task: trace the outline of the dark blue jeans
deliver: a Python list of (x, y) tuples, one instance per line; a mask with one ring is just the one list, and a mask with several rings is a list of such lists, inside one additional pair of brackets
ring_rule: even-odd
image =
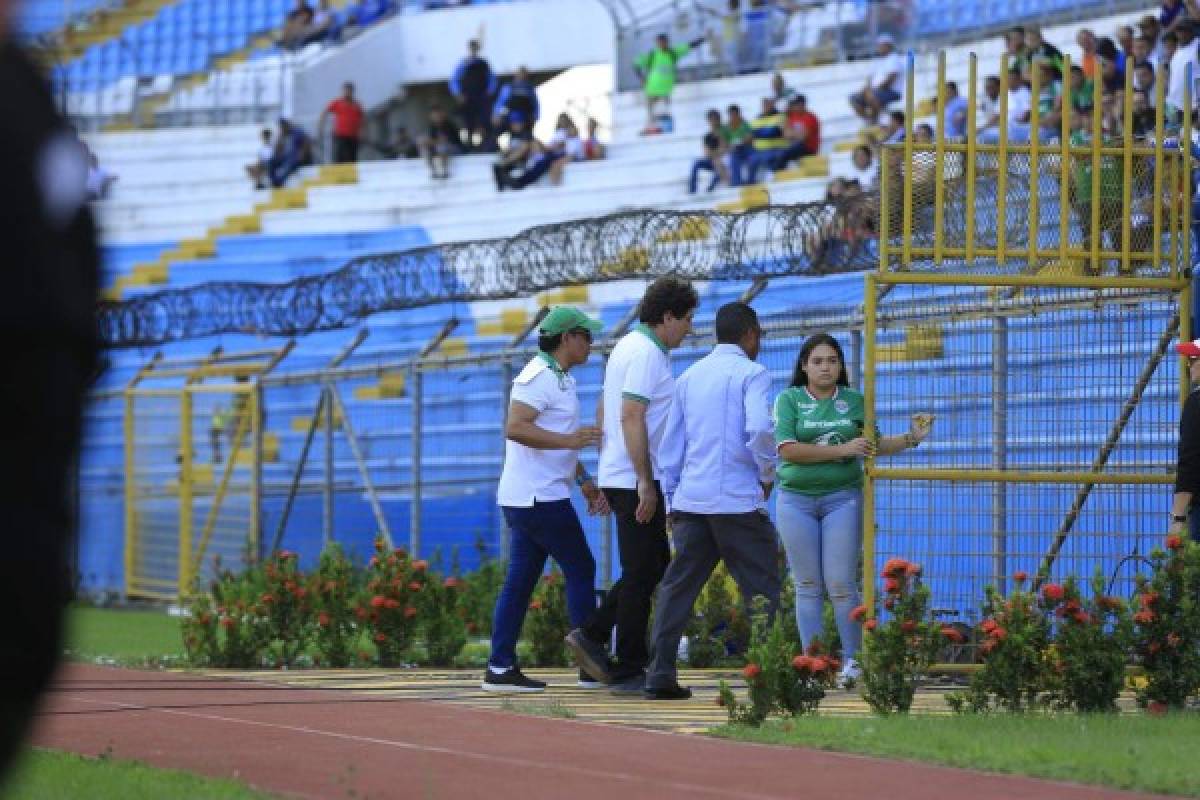
[(744, 173), (755, 151), (752, 145), (743, 143), (733, 147), (731, 151), (731, 162), (730, 166), (731, 178), (731, 186), (741, 186), (747, 183)]
[(530, 508), (501, 507), (511, 533), (510, 555), (506, 577), (495, 608), (489, 665), (498, 668), (513, 667), (516, 662), (516, 645), (531, 597), (542, 574), (548, 557), (553, 557), (564, 573), (568, 614), (572, 628), (581, 626), (595, 608), (594, 582), (596, 566), (577, 515), (569, 499), (549, 502), (538, 502)]
[(697, 192), (697, 187), (700, 170), (704, 170), (711, 171), (713, 174), (707, 190), (710, 192), (714, 190), (720, 179), (720, 175), (716, 168), (715, 164), (711, 158), (703, 158), (694, 160), (689, 180), (689, 193), (694, 194)]
[(776, 169), (775, 164), (780, 155), (786, 151), (777, 148), (766, 150), (755, 150), (749, 157), (744, 175), (745, 183), (753, 184), (758, 182), (759, 170), (763, 168)]

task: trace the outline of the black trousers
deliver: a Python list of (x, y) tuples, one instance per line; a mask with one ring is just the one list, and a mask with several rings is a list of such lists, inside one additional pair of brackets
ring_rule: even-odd
[(611, 587), (604, 600), (583, 628), (584, 635), (594, 642), (606, 644), (616, 628), (616, 665), (612, 673), (614, 680), (619, 681), (641, 674), (649, 662), (647, 638), (649, 617), (654, 593), (668, 566), (670, 553), (666, 532), (665, 502), (657, 483), (658, 504), (654, 517), (646, 524), (638, 523), (634, 517), (639, 498), (635, 489), (604, 489), (616, 521), (620, 561), (622, 572), (621, 578)]
[[(467, 150), (491, 151), (494, 137), (491, 116), (491, 97), (485, 96), (472, 98), (468, 97), (461, 107), (461, 116), (463, 125), (467, 132), (467, 137), (464, 143)], [(481, 134), (478, 146), (474, 142), (474, 135), (477, 131)]]
[(353, 137), (349, 137), (333, 136), (334, 163), (355, 163), (357, 159), (359, 140)]

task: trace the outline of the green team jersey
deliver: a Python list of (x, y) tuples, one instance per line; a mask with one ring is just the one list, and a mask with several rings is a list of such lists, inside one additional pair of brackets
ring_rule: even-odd
[(676, 62), (690, 52), (690, 45), (684, 43), (664, 50), (657, 47), (639, 57), (635, 63), (645, 76), (644, 91), (647, 96), (656, 97), (669, 97), (675, 85), (677, 72)]
[[(1117, 156), (1103, 155), (1100, 159), (1100, 202), (1120, 202), (1123, 197), (1123, 182), (1122, 165)], [(1090, 205), (1092, 192), (1092, 159), (1090, 155), (1073, 155), (1073, 176), (1075, 201), (1081, 204)], [(1090, 146), (1092, 141), (1090, 134), (1080, 131), (1075, 131), (1070, 135), (1069, 144), (1074, 147)], [(1105, 140), (1104, 145), (1111, 144)]]
[[(804, 386), (789, 388), (777, 398), (774, 410), (776, 445), (791, 442), (824, 446), (831, 446), (843, 444), (861, 436), (864, 423), (864, 403), (861, 393), (840, 385), (832, 398), (824, 400), (815, 399)], [(825, 495), (839, 490), (862, 487), (863, 471), (860, 459), (853, 457), (833, 461), (805, 464), (797, 464), (781, 460), (777, 469), (779, 488), (786, 491), (813, 496)]]

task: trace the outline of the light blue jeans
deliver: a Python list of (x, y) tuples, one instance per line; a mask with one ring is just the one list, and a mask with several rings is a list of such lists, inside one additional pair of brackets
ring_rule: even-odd
[(823, 632), (823, 593), (827, 592), (833, 605), (837, 626), (842, 642), (843, 658), (854, 658), (860, 648), (862, 634), (859, 624), (850, 619), (850, 613), (860, 602), (857, 581), (857, 572), (861, 547), (861, 516), (862, 494), (860, 489), (846, 489), (819, 496), (811, 496), (782, 491), (777, 494), (777, 528), (784, 545), (795, 585), (795, 609), (800, 636), (805, 649)]

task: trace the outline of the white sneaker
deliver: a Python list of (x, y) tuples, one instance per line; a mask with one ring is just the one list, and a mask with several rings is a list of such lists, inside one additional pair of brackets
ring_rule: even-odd
[(837, 682), (838, 687), (844, 689), (852, 687), (861, 679), (862, 674), (862, 670), (861, 666), (857, 660), (853, 658), (848, 658), (845, 662), (839, 674)]

